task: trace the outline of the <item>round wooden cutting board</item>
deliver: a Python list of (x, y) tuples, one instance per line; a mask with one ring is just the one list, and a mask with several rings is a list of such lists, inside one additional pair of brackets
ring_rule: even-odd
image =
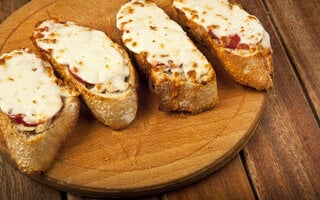
[[(190, 183), (212, 172), (222, 166), (242, 149), (252, 135), (261, 115), (265, 101), (265, 93), (256, 91), (240, 86), (229, 79), (219, 67), (215, 60), (209, 56), (210, 60), (216, 68), (218, 83), (219, 102), (215, 108), (209, 111), (194, 115), (183, 113), (165, 113), (158, 110), (156, 98), (148, 89), (146, 80), (140, 78), (141, 82), (139, 110), (136, 119), (128, 128), (120, 131), (114, 131), (96, 121), (86, 109), (82, 108), (78, 125), (64, 146), (49, 170), (38, 176), (33, 177), (41, 182), (63, 190), (70, 191), (81, 194), (99, 196), (117, 196), (141, 194), (149, 194), (174, 188)], [(53, 0), (49, 1), (34, 0), (21, 8), (0, 25), (0, 53), (7, 52), (20, 47), (28, 47), (35, 50), (29, 38), (37, 22), (52, 17), (62, 20), (72, 20), (82, 25), (105, 31), (115, 42), (120, 42), (119, 33), (115, 27), (115, 16), (117, 11), (126, 0), (110, 1), (89, 0), (85, 1), (68, 0), (64, 1)], [(10, 160), (10, 156), (0, 133), (0, 153)], [(155, 1), (170, 14), (170, 0)]]

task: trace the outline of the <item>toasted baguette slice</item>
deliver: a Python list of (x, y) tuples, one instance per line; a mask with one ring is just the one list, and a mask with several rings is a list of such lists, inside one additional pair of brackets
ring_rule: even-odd
[(174, 18), (189, 31), (192, 36), (198, 41), (202, 43), (216, 55), (223, 65), (226, 70), (233, 78), (238, 83), (260, 90), (267, 90), (272, 88), (273, 69), (272, 52), (269, 35), (255, 16), (249, 14), (239, 6), (231, 3), (227, 0), (174, 0), (173, 5), (175, 12)]
[(11, 52), (2, 54), (0, 58), (0, 127), (11, 156), (21, 171), (27, 173), (34, 173), (46, 170), (55, 158), (59, 150), (77, 123), (79, 112), (78, 92), (73, 91), (70, 87), (63, 85), (61, 81), (54, 76), (53, 70), (49, 63), (43, 61), (28, 49), (19, 49)]
[(163, 111), (185, 111), (193, 113), (198, 113), (212, 108), (216, 103), (218, 98), (216, 76), (214, 71), (211, 65), (203, 54), (199, 51), (180, 26), (169, 18), (164, 11), (155, 4), (149, 1), (136, 0), (127, 3), (121, 7), (117, 14), (117, 28), (122, 32), (122, 40), (124, 44), (133, 54), (142, 72), (147, 74), (149, 78), (150, 87), (157, 96), (159, 103), (159, 109)]
[(40, 51), (52, 64), (65, 81), (70, 82), (80, 93), (85, 102), (94, 115), (99, 121), (113, 129), (122, 129), (129, 125), (135, 118), (138, 106), (137, 87), (137, 79), (135, 71), (127, 54), (123, 48), (115, 43), (104, 33), (100, 31), (78, 25), (73, 22), (61, 22), (56, 19), (51, 19), (39, 23), (35, 29), (32, 39), (35, 45)]

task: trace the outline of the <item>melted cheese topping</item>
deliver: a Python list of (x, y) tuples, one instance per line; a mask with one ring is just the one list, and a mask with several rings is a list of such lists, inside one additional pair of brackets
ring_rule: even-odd
[(112, 42), (106, 34), (100, 31), (77, 25), (72, 22), (57, 22), (54, 20), (46, 20), (35, 30), (41, 32), (41, 36), (36, 38), (36, 42), (39, 47), (48, 52), (51, 53), (52, 56), (58, 63), (68, 65), (71, 72), (81, 81), (95, 86), (90, 89), (94, 92), (103, 93), (121, 92), (128, 88), (128, 84), (126, 80), (129, 75), (128, 61), (125, 60), (121, 52), (116, 48), (116, 44)]
[(0, 109), (9, 116), (21, 116), (23, 121), (28, 124), (34, 124), (36, 125), (46, 123), (54, 117), (59, 112), (63, 105), (60, 88), (56, 83), (56, 79), (53, 74), (53, 70), (50, 65), (45, 65), (41, 59), (27, 49), (22, 50), (15, 50), (9, 53), (6, 53), (0, 56)]
[(216, 37), (220, 39), (224, 37), (228, 37), (237, 35), (241, 38), (239, 43), (248, 45), (251, 47), (261, 43), (265, 48), (270, 48), (270, 41), (269, 34), (265, 30), (259, 20), (254, 16), (249, 14), (238, 6), (236, 5), (230, 4), (228, 0), (174, 0), (173, 5), (179, 10), (183, 11), (188, 19), (193, 21), (199, 25), (204, 27), (208, 32), (212, 31)]
[(117, 14), (117, 28), (122, 31), (122, 39), (127, 48), (137, 54), (145, 53), (147, 61), (153, 66), (164, 66), (166, 73), (175, 75), (172, 77), (183, 77), (187, 80), (196, 82), (208, 78), (209, 71), (212, 70), (211, 66), (201, 52), (196, 47), (179, 25), (168, 17), (163, 10), (156, 6), (157, 5), (148, 1), (136, 0), (123, 5)]

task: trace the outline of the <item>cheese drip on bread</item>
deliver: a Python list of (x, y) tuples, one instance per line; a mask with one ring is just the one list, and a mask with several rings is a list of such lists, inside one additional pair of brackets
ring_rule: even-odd
[(122, 39), (127, 48), (137, 54), (142, 54), (146, 56), (146, 60), (154, 67), (158, 67), (173, 78), (177, 78), (193, 82), (199, 83), (208, 81), (212, 76), (213, 71), (211, 66), (205, 57), (196, 47), (183, 30), (177, 23), (170, 19), (164, 11), (155, 4), (149, 1), (138, 0), (134, 0), (123, 5), (117, 14), (117, 27), (122, 33)]
[(129, 74), (128, 64), (124, 57), (117, 47), (105, 33), (91, 28), (81, 26), (69, 21), (65, 22), (59, 22), (56, 20), (48, 20), (41, 23), (36, 29), (36, 42), (39, 47), (50, 54), (56, 62), (62, 65), (66, 65), (70, 68), (68, 70), (81, 82), (90, 85), (90, 91), (98, 93), (112, 93), (125, 91), (129, 85), (127, 81)]
[(265, 48), (271, 48), (269, 35), (260, 22), (255, 16), (251, 15), (237, 5), (232, 4), (227, 0), (175, 0), (172, 5), (183, 12), (189, 20), (191, 20), (204, 28), (212, 38), (216, 40), (223, 46), (239, 54), (248, 54), (253, 52), (260, 45)]
[(0, 57), (0, 107), (1, 111), (5, 113), (12, 119), (20, 125), (21, 130), (32, 130), (37, 126), (43, 124), (48, 124), (61, 109), (63, 105), (62, 96), (62, 92), (57, 84), (52, 68), (49, 64), (44, 62), (28, 49), (23, 49), (19, 50), (14, 50), (11, 52), (2, 54)]

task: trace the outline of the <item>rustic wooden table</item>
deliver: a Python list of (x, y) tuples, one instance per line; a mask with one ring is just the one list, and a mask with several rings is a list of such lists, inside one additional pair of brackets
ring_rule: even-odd
[[(320, 104), (320, 38), (319, 30), (320, 18), (319, 14), (320, 6), (319, 0), (305, 0), (301, 1), (287, 0), (280, 1), (272, 0), (240, 0), (245, 9), (259, 18), (271, 35), (272, 44), (274, 51), (274, 60), (275, 72), (273, 89), (267, 92), (267, 103), (260, 122), (252, 138), (242, 151), (222, 168), (214, 173), (186, 187), (149, 197), (140, 197), (144, 199), (320, 199), (320, 131), (319, 126)], [(55, 189), (40, 183), (22, 174), (14, 167), (4, 157), (0, 156), (0, 199), (89, 199)], [(29, 0), (0, 0), (0, 23), (22, 6)]]

